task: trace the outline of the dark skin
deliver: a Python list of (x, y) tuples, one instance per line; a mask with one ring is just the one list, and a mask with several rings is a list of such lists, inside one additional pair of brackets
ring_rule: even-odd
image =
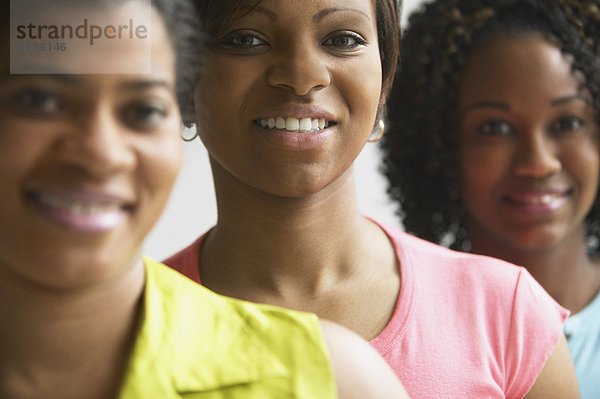
[[(173, 52), (159, 14), (153, 13), (153, 51), (163, 56), (152, 64), (154, 75), (10, 75), (7, 53), (0, 68), (2, 92), (0, 104), (2, 162), (0, 173), (13, 194), (3, 197), (3, 207), (11, 209), (2, 214), (0, 267), (0, 397), (22, 399), (45, 397), (49, 399), (109, 399), (117, 396), (136, 334), (144, 289), (145, 271), (141, 253), (142, 241), (166, 203), (177, 173), (181, 154), (180, 139), (176, 133), (181, 123), (175, 92), (175, 62)], [(98, 197), (103, 197), (104, 208), (94, 210), (113, 220), (110, 225), (98, 226), (98, 217), (81, 214), (65, 194), (61, 214), (68, 214), (67, 220), (58, 220), (49, 209), (51, 205), (41, 206), (23, 193), (27, 190), (67, 190), (93, 209)], [(113, 44), (110, 51), (98, 52), (88, 60), (96, 64), (118, 61), (126, 51), (137, 61), (147, 54)], [(143, 3), (126, 2), (109, 15), (122, 17), (140, 12)], [(139, 110), (140, 104), (162, 108), (145, 120), (147, 108)], [(73, 220), (95, 225), (97, 230), (91, 233)], [(27, 101), (27, 93), (34, 93), (34, 101)], [(141, 175), (152, 176), (151, 181), (142, 179)], [(123, 118), (124, 114), (143, 118)]]
[[(263, 1), (260, 8), (223, 27), (209, 58), (204, 77), (197, 89), (198, 124), (201, 137), (210, 154), (217, 198), (219, 219), (203, 246), (199, 262), (203, 284), (220, 293), (248, 300), (308, 311), (348, 327), (366, 339), (372, 339), (382, 331), (393, 313), (400, 286), (400, 277), (393, 247), (381, 229), (360, 214), (357, 206), (352, 163), (365, 144), (373, 128), (382, 94), (382, 74), (373, 3), (354, 1), (339, 9), (335, 0), (306, 3)], [(331, 124), (317, 144), (297, 147), (258, 127), (256, 120), (277, 116), (329, 120)], [(301, 29), (289, 27), (300, 18), (307, 21)], [(293, 133), (294, 137), (307, 137), (305, 133)], [(238, 31), (248, 36), (236, 36)]]
[(219, 201), (219, 224), (211, 231), (203, 245), (200, 262), (203, 284), (220, 293), (256, 302), (273, 304), (299, 310), (315, 312), (321, 317), (345, 325), (366, 339), (372, 339), (382, 331), (393, 312), (399, 288), (398, 266), (390, 242), (382, 231), (371, 222), (359, 215), (354, 198), (354, 182), (351, 170), (316, 196), (309, 198), (288, 199), (257, 193), (252, 187), (227, 184), (230, 177), (212, 162)]
[[(598, 260), (587, 254), (583, 221), (595, 200), (600, 161), (598, 154), (598, 129), (593, 108), (589, 104), (589, 95), (579, 89), (579, 78), (572, 74), (569, 63), (558, 50), (540, 35), (500, 35), (476, 46), (466, 64), (459, 94), (461, 113), (461, 132), (462, 190), (467, 216), (467, 224), (473, 252), (501, 258), (526, 267), (537, 280), (559, 303), (575, 313), (585, 307), (597, 294), (600, 287), (600, 266)], [(503, 129), (501, 134), (471, 134), (479, 126)], [(491, 119), (495, 125), (485, 125)]]

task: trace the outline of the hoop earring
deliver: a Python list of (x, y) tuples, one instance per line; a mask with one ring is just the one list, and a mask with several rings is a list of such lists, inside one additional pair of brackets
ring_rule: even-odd
[(385, 129), (385, 125), (382, 119), (381, 118), (378, 122), (378, 129), (377, 127), (378, 132), (377, 136), (374, 138), (370, 138), (366, 141), (370, 143), (375, 143), (379, 141), (383, 136)]
[[(197, 127), (195, 127), (195, 131), (196, 130), (194, 135), (188, 138), (189, 137), (185, 137), (184, 133), (182, 130), (181, 137), (184, 142), (190, 142), (196, 139), (197, 138), (199, 138), (199, 132)], [(184, 125), (184, 129), (183, 130), (187, 129), (191, 129), (193, 125), (188, 126)]]

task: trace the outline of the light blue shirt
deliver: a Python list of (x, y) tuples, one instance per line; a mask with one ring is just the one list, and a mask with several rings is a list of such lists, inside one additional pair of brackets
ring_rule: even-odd
[(600, 292), (584, 309), (568, 318), (565, 324), (564, 329), (570, 351), (575, 365), (575, 369), (582, 399), (596, 399), (600, 398)]

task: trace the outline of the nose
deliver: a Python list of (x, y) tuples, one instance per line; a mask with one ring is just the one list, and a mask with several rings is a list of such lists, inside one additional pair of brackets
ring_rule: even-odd
[(514, 172), (516, 176), (533, 177), (544, 177), (559, 172), (562, 168), (562, 164), (557, 149), (556, 143), (541, 128), (539, 131), (529, 134), (519, 143), (518, 153), (514, 167)]
[(267, 73), (267, 81), (271, 86), (286, 89), (291, 91), (298, 96), (305, 96), (313, 91), (327, 87), (331, 81), (331, 77), (327, 66), (321, 56), (322, 49), (314, 48), (309, 44), (304, 43), (291, 46), (277, 55), (273, 57), (273, 63)]
[(100, 178), (131, 168), (135, 162), (135, 155), (127, 140), (126, 128), (119, 120), (118, 116), (107, 106), (97, 105), (94, 109), (80, 115), (60, 142), (59, 155), (62, 162), (83, 172), (91, 177)]

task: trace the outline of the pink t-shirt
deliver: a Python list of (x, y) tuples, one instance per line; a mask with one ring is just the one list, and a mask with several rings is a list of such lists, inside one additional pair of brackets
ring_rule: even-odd
[[(386, 327), (371, 343), (393, 368), (412, 398), (522, 398), (531, 388), (562, 333), (562, 326), (569, 313), (552, 299), (525, 269), (493, 258), (452, 251), (378, 223), (394, 244), (402, 277), (401, 287), (394, 314)], [(163, 262), (200, 283), (198, 260), (204, 235), (188, 247)]]

